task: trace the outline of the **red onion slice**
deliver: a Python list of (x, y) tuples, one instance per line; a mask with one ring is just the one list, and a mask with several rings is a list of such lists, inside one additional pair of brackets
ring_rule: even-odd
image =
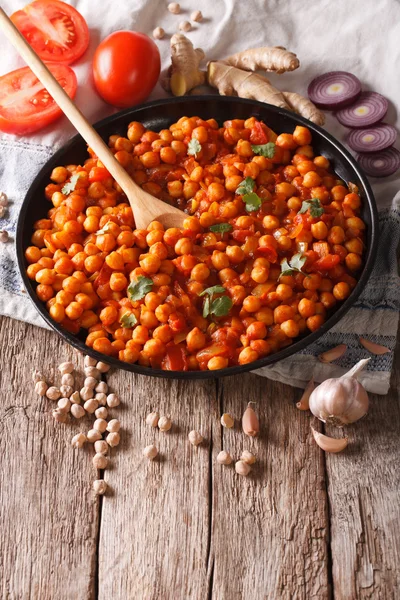
[(353, 74), (343, 71), (334, 71), (319, 76), (312, 80), (308, 87), (308, 95), (310, 100), (319, 107), (331, 110), (338, 109), (351, 103), (358, 98), (361, 92), (361, 83)]
[(391, 175), (400, 168), (400, 151), (393, 147), (390, 147), (380, 152), (370, 153), (362, 153), (357, 156), (357, 159), (361, 167), (363, 168), (367, 175), (374, 177), (383, 177)]
[(375, 92), (363, 92), (353, 104), (337, 112), (335, 116), (341, 124), (348, 127), (357, 128), (370, 126), (377, 123), (383, 119), (387, 112), (389, 104), (388, 100), (383, 96)]
[(354, 150), (358, 152), (377, 152), (385, 149), (391, 146), (395, 143), (397, 136), (397, 131), (393, 126), (383, 123), (367, 128), (351, 130), (346, 139), (347, 144)]

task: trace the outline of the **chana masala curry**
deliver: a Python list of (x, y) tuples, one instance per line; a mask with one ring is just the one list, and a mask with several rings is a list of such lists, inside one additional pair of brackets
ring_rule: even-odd
[(54, 321), (75, 335), (84, 330), (87, 347), (129, 363), (167, 370), (218, 370), (229, 366), (248, 364), (292, 344), (298, 336), (318, 329), (341, 302), (348, 297), (363, 266), (365, 225), (360, 216), (361, 201), (356, 186), (338, 180), (325, 156), (314, 155), (310, 130), (298, 125), (292, 133), (277, 134), (254, 117), (226, 121), (222, 127), (213, 119), (184, 117), (157, 134), (136, 121), (129, 124), (126, 137), (111, 135), (109, 145), (118, 160), (143, 190), (187, 212), (183, 228), (165, 228), (158, 222), (151, 222), (146, 230), (136, 229), (131, 209), (123, 192), (89, 147), (89, 158), (81, 165), (57, 166), (44, 192), (51, 205), (46, 218), (38, 219), (26, 254), (28, 277), (37, 283), (36, 292)]

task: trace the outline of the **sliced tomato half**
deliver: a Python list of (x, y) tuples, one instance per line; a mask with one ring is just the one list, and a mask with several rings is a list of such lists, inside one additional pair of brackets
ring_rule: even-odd
[(42, 60), (70, 64), (78, 59), (87, 49), (89, 42), (89, 31), (85, 20), (75, 8), (59, 0), (36, 0), (11, 15), (11, 19)]
[[(10, 72), (0, 77), (0, 130), (7, 133), (12, 133), (21, 135), (31, 133), (40, 129), (57, 119), (63, 114), (61, 110), (31, 70), (27, 67)], [(77, 79), (71, 68), (65, 65), (52, 63), (46, 65), (70, 97), (74, 98), (77, 87)]]

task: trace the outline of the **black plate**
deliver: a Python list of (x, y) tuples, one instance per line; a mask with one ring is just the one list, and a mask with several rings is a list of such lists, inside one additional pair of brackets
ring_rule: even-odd
[(48, 161), (34, 180), (24, 200), (18, 222), (16, 239), (18, 262), (26, 290), (43, 318), (66, 341), (83, 352), (100, 360), (104, 359), (113, 366), (134, 372), (152, 376), (185, 379), (201, 379), (238, 374), (265, 366), (292, 355), (308, 346), (335, 325), (354, 303), (364, 288), (372, 269), (376, 255), (378, 236), (378, 218), (374, 197), (366, 177), (350, 153), (335, 139), (321, 128), (305, 119), (290, 112), (267, 104), (231, 97), (201, 96), (199, 97), (175, 98), (151, 102), (138, 107), (120, 112), (97, 123), (94, 127), (106, 141), (111, 134), (126, 135), (127, 126), (132, 119), (142, 122), (147, 128), (157, 131), (166, 128), (183, 116), (199, 116), (204, 119), (214, 118), (221, 123), (227, 119), (257, 117), (278, 133), (291, 132), (297, 124), (306, 125), (313, 133), (313, 149), (328, 158), (336, 174), (345, 181), (355, 183), (359, 188), (363, 202), (362, 217), (367, 226), (367, 247), (364, 267), (357, 284), (349, 297), (327, 320), (321, 328), (300, 338), (290, 346), (274, 354), (247, 365), (231, 367), (218, 371), (171, 372), (129, 364), (101, 354), (86, 346), (83, 335), (76, 336), (64, 330), (50, 318), (44, 304), (37, 299), (35, 292), (36, 285), (26, 275), (27, 264), (23, 254), (30, 242), (34, 221), (47, 215), (49, 203), (44, 196), (44, 189), (49, 182), (50, 173), (55, 166), (67, 164), (82, 164), (87, 157), (86, 144), (79, 134), (74, 137)]

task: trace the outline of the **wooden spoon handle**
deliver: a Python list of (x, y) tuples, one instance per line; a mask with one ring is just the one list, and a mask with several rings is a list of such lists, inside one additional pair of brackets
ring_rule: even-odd
[(55, 101), (83, 138), (93, 150), (104, 165), (123, 190), (127, 196), (132, 197), (129, 193), (135, 184), (125, 170), (116, 159), (106, 144), (100, 136), (86, 119), (46, 66), (34, 51), (0, 6), (0, 28)]

